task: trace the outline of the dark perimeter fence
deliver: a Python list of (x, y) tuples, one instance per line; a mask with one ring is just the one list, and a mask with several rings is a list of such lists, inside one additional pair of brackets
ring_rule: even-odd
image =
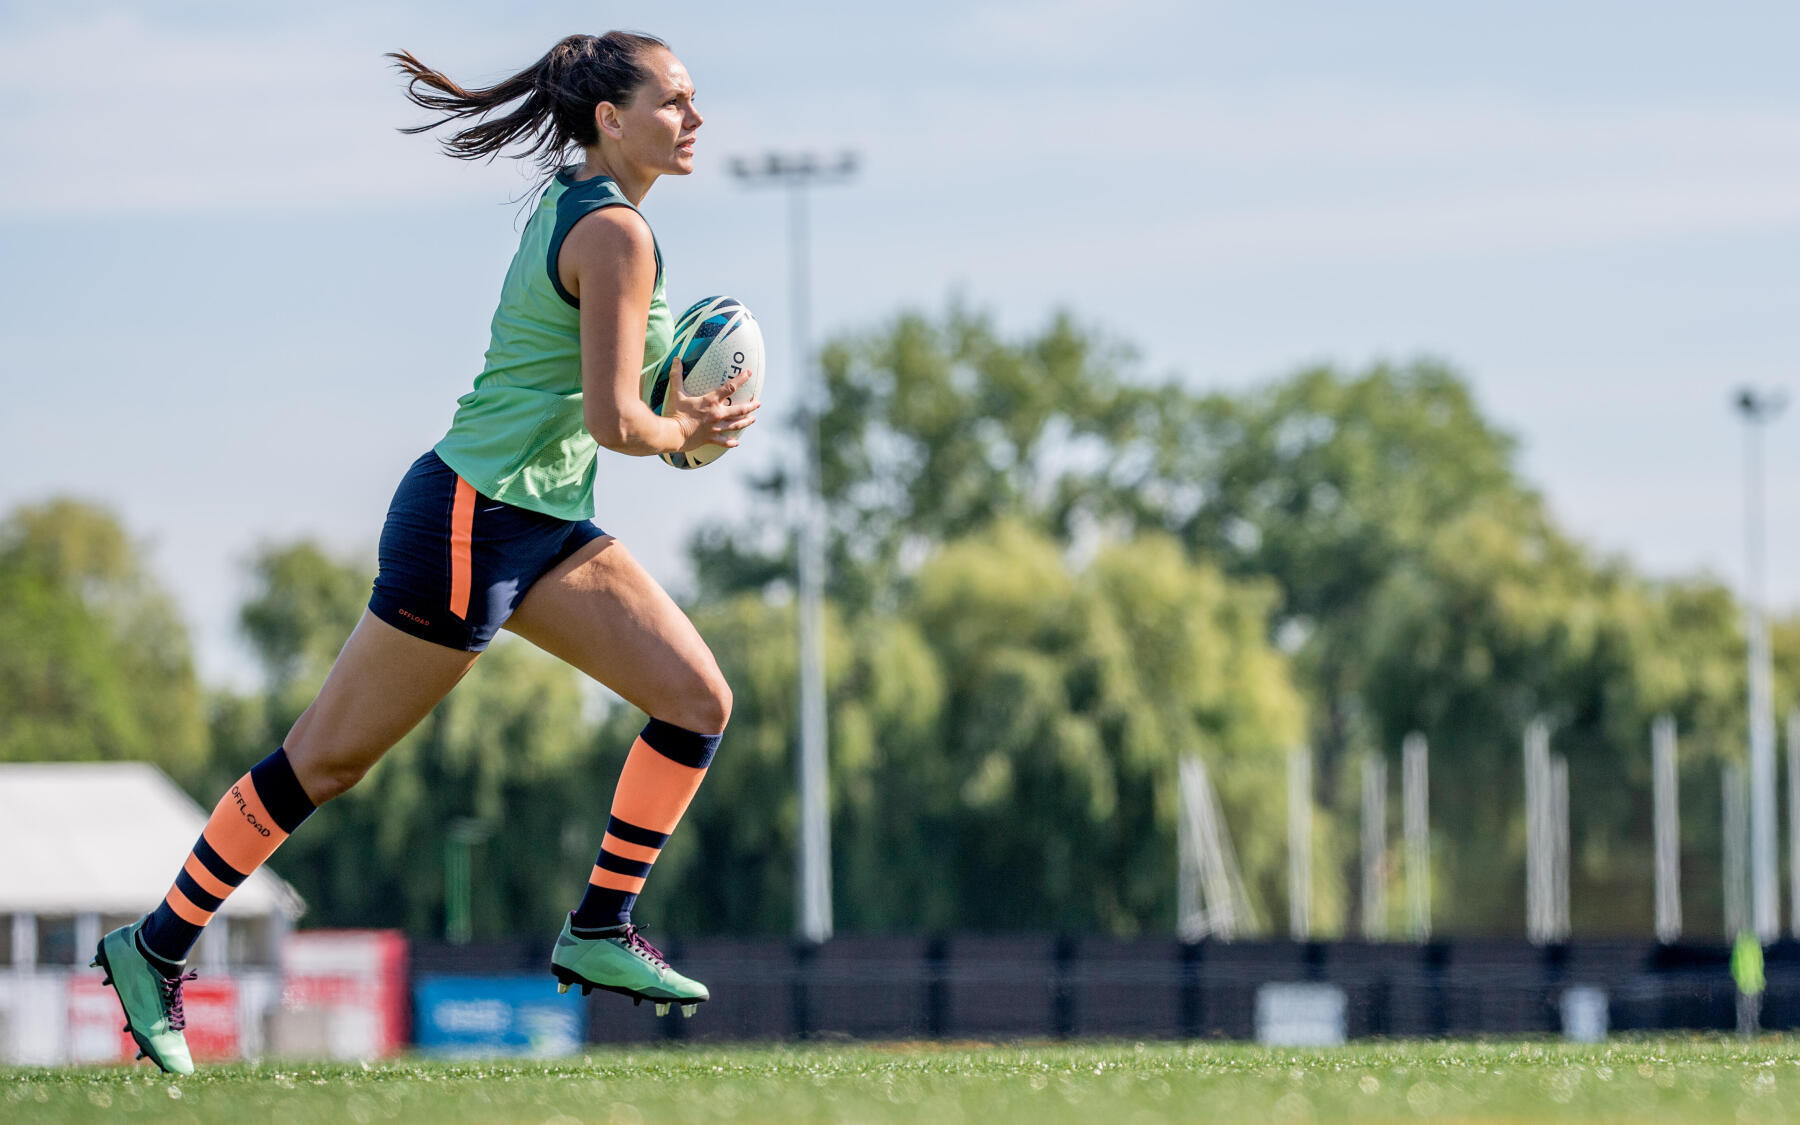
[[(1335, 986), (1343, 995), (1343, 1031), (1351, 1038), (1562, 1033), (1565, 995), (1575, 988), (1602, 995), (1611, 1031), (1735, 1028), (1735, 994), (1725, 947), (1602, 940), (1541, 947), (1517, 941), (1451, 940), (1425, 944), (1263, 941), (1223, 943), (1040, 937), (953, 936), (927, 939), (848, 937), (813, 946), (765, 940), (700, 939), (670, 943), (666, 951), (681, 971), (708, 984), (712, 997), (696, 1019), (661, 1018), (617, 995), (596, 992), (587, 1001), (586, 1038), (595, 1043), (825, 1039), (1008, 1040), (1100, 1037), (1140, 1039), (1253, 1038), (1259, 993), (1267, 985), (1294, 983)], [(540, 975), (549, 989), (548, 943), (518, 941), (467, 945), (418, 944), (411, 964), (415, 977)], [(1762, 1025), (1772, 1031), (1800, 1027), (1800, 943), (1786, 942), (1769, 948)]]

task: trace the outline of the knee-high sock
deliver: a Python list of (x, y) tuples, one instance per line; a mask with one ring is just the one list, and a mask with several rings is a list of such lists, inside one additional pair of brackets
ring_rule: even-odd
[(178, 971), (205, 926), (235, 888), (267, 860), (276, 849), (315, 809), (296, 777), (283, 749), (278, 748), (230, 787), (217, 806), (162, 903), (150, 915), (139, 934), (139, 944), (157, 967), (170, 975)]
[(718, 747), (722, 735), (701, 735), (652, 718), (632, 745), (615, 791), (608, 827), (584, 897), (570, 920), (576, 931), (613, 928), (630, 922), (631, 910), (658, 855), (693, 798)]

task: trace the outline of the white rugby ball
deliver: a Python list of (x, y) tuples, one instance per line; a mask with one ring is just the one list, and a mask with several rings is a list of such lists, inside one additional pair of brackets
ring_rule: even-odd
[[(749, 369), (751, 376), (733, 397), (743, 402), (760, 398), (764, 376), (764, 342), (758, 322), (742, 303), (728, 296), (713, 296), (691, 305), (675, 323), (671, 353), (645, 376), (642, 387), (644, 401), (660, 415), (666, 413), (667, 391), (674, 358), (681, 359), (683, 388), (689, 396), (708, 394)], [(690, 469), (708, 465), (729, 450), (723, 445), (709, 444), (693, 451), (661, 454), (662, 460), (678, 468)]]

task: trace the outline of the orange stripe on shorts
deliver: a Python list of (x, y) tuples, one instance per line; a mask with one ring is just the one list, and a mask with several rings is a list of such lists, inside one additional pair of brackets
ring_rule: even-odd
[(471, 561), (472, 529), (476, 492), (473, 486), (458, 476), (451, 518), (450, 551), (451, 571), (450, 610), (456, 617), (467, 619), (471, 590)]

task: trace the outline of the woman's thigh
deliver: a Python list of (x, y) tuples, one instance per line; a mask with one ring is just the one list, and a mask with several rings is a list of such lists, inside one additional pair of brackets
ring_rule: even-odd
[(574, 666), (653, 717), (701, 733), (720, 733), (729, 719), (730, 692), (709, 648), (677, 604), (616, 539), (608, 537), (589, 543), (534, 583), (505, 627)]
[(333, 666), (315, 701), (296, 723), (283, 745), (297, 778), (316, 804), (338, 795), (356, 782), (379, 758), (433, 709), (474, 663), (480, 653), (447, 647), (403, 632), (366, 611)]

